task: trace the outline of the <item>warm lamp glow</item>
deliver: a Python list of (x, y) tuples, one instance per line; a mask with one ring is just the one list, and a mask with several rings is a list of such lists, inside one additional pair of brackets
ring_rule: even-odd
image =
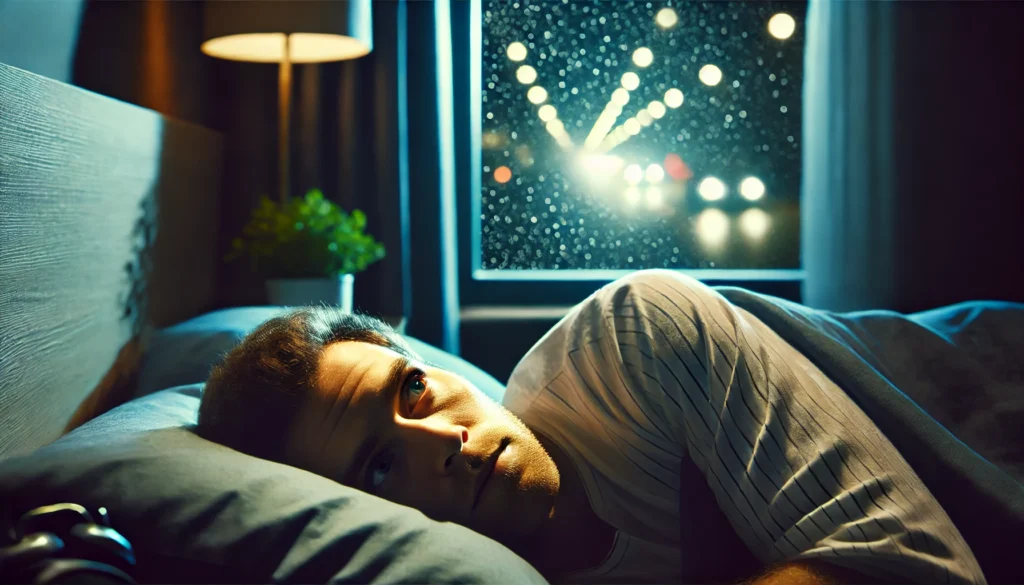
[[(204, 53), (213, 57), (237, 61), (256, 62), (279, 62), (283, 60), (285, 35), (281, 33), (250, 33), (225, 36), (211, 39), (202, 44), (201, 49)], [(315, 63), (352, 59), (367, 55), (371, 49), (366, 43), (355, 38), (341, 35), (316, 33), (292, 33), (289, 38), (290, 50), (290, 61), (294, 63)]]
[(292, 69), (294, 64), (327, 62), (354, 59), (371, 53), (373, 44), (371, 0), (339, 0), (298, 2), (293, 0), (223, 1), (203, 2), (203, 23), (201, 51), (212, 57), (228, 60), (276, 64), (278, 71), (278, 187), (281, 203), (288, 202), (291, 185), (290, 170)]

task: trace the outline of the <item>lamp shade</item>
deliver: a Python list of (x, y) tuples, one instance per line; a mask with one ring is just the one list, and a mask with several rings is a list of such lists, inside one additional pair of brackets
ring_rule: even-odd
[[(368, 54), (372, 49), (372, 25), (371, 0), (206, 0), (202, 52), (214, 57), (238, 61), (261, 62), (283, 62), (286, 45), (289, 52), (288, 61), (295, 63), (313, 63), (351, 59)], [(289, 34), (287, 46), (284, 36)]]

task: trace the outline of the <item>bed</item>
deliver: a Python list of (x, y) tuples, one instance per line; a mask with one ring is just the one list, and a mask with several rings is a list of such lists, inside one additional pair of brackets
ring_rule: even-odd
[[(435, 522), (416, 512), (290, 467), (260, 461), (198, 438), (192, 431), (204, 380), (212, 364), (260, 322), (284, 310), (279, 307), (240, 307), (213, 311), (218, 273), (218, 201), (221, 140), (216, 133), (0, 64), (0, 513), (0, 536), (29, 508), (72, 501), (94, 510), (105, 506), (113, 526), (133, 544), (137, 561), (133, 576), (140, 582), (300, 582), (545, 583), (532, 567), (498, 543), (453, 524)], [(911, 316), (880, 312), (840, 315), (815, 310), (740, 289), (719, 288), (729, 300), (758, 316), (843, 386), (897, 446), (960, 528), (991, 583), (1024, 582), (1015, 551), (1024, 550), (1024, 307), (1002, 303), (971, 303)], [(504, 386), (470, 363), (409, 337), (424, 359), (462, 374), (497, 401)], [(703, 518), (690, 517), (682, 528), (684, 553), (716, 560), (719, 550), (701, 537), (702, 524), (725, 521), (711, 509)], [(733, 558), (721, 558), (722, 572), (689, 576), (692, 582), (731, 582), (753, 571)]]

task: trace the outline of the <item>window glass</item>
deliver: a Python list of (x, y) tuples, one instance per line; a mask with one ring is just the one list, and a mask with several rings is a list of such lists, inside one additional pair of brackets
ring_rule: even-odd
[(481, 270), (682, 268), (705, 269), (799, 269), (799, 218), (801, 97), (805, 2), (646, 2), (567, 0), (482, 0), (482, 174), (479, 222)]

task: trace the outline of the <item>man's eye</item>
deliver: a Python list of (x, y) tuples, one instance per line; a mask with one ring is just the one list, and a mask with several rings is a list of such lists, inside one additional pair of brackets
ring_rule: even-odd
[(390, 471), (393, 461), (393, 455), (389, 452), (385, 452), (374, 461), (369, 470), (369, 491), (375, 494), (385, 480), (388, 472)]
[(410, 377), (407, 383), (406, 390), (409, 412), (411, 413), (419, 399), (427, 388), (423, 372), (419, 372), (410, 376)]

